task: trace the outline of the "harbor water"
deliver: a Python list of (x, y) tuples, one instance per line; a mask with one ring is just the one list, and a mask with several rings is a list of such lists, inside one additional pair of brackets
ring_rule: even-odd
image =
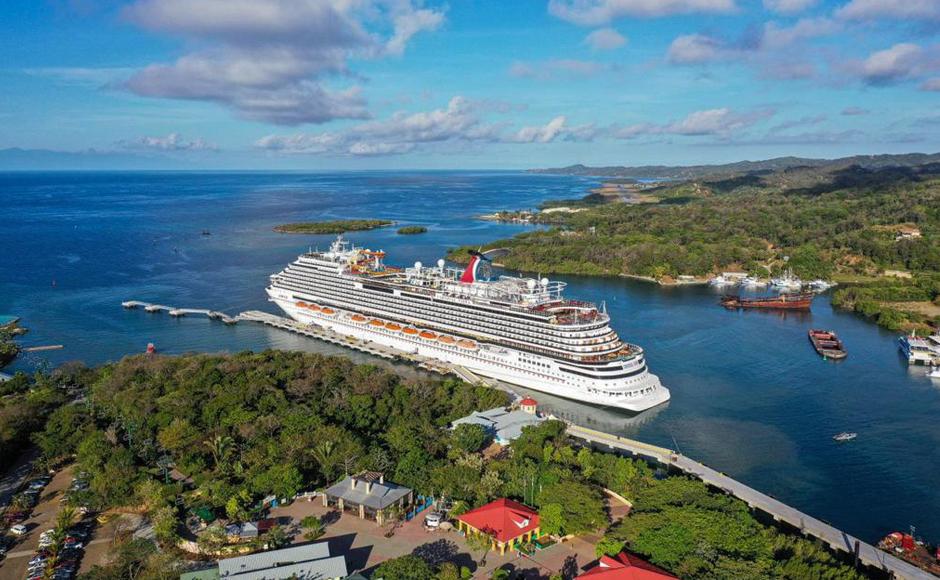
[[(5, 210), (0, 240), (0, 313), (18, 316), (30, 332), (21, 339), (23, 346), (64, 345), (61, 350), (26, 353), (4, 372), (50, 367), (75, 359), (94, 365), (143, 351), (150, 341), (163, 353), (212, 352), (275, 348), (342, 354), (364, 362), (386, 363), (360, 353), (258, 324), (227, 325), (201, 317), (174, 317), (121, 308), (121, 301), (134, 299), (180, 307), (220, 310), (232, 315), (249, 309), (277, 312), (263, 293), (269, 277), (310, 246), (326, 246), (332, 237), (273, 233), (275, 224), (307, 220), (380, 218), (398, 221), (395, 227), (349, 234), (354, 243), (388, 251), (390, 264), (433, 263), (450, 247), (485, 242), (525, 231), (531, 227), (480, 221), (475, 216), (503, 209), (532, 208), (547, 199), (581, 197), (594, 182), (587, 178), (504, 172), (401, 172), (343, 173), (0, 173), (0, 203)], [(673, 393), (668, 405), (633, 416), (532, 393), (547, 410), (586, 426), (676, 449), (804, 511), (874, 543), (887, 532), (915, 527), (919, 536), (940, 542), (940, 382), (926, 378), (923, 367), (909, 368), (898, 354), (894, 335), (850, 313), (833, 310), (825, 294), (816, 299), (811, 313), (742, 312), (719, 308), (717, 291), (704, 287), (661, 287), (628, 279), (564, 276), (570, 296), (605, 303), (622, 338), (645, 347), (650, 367)], [(809, 328), (835, 329), (850, 353), (845, 361), (825, 361), (816, 354), (806, 336)], [(426, 225), (426, 235), (396, 235), (399, 225)], [(841, 431), (858, 432), (858, 439), (840, 445), (831, 438)]]

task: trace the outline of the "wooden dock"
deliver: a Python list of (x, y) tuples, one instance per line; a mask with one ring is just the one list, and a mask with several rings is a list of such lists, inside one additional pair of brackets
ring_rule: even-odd
[(753, 509), (769, 515), (777, 521), (785, 522), (805, 535), (812, 536), (828, 544), (832, 549), (853, 555), (858, 548), (858, 558), (864, 564), (891, 574), (900, 579), (937, 579), (934, 575), (850, 535), (822, 521), (783, 503), (699, 462), (684, 456), (675, 451), (626, 438), (597, 431), (569, 423), (567, 432), (571, 437), (588, 442), (593, 446), (602, 447), (646, 459), (683, 472), (740, 499)]

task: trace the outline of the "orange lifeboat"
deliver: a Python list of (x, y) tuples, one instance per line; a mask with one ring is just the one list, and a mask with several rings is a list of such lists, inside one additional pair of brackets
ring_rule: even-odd
[(418, 330), (416, 328), (410, 327), (405, 327), (402, 332), (405, 334), (410, 335), (416, 335), (418, 334)]
[(336, 312), (334, 309), (327, 307), (323, 307), (321, 311), (323, 315), (332, 316), (336, 314)]
[(315, 304), (308, 304), (307, 308), (312, 311), (318, 312), (322, 310), (320, 306)]
[(419, 337), (423, 339), (430, 340), (436, 340), (438, 335), (436, 333), (429, 331), (425, 330), (420, 332)]
[(356, 323), (362, 323), (366, 322), (367, 318), (366, 317), (359, 314), (354, 314), (356, 315), (351, 316), (351, 320)]
[(457, 345), (462, 348), (469, 350), (476, 350), (478, 347), (477, 343), (473, 341), (465, 339), (457, 341)]
[(294, 304), (299, 308), (305, 308), (308, 306), (307, 303), (306, 303), (302, 301), (299, 301)]
[(393, 322), (389, 322), (385, 324), (385, 328), (390, 331), (394, 332), (398, 332), (402, 330), (402, 326)]
[(455, 344), (456, 340), (454, 337), (447, 335), (442, 335), (438, 337), (438, 341), (445, 344), (451, 345)]
[(378, 327), (382, 327), (386, 324), (381, 320), (377, 319), (373, 319), (368, 323), (372, 326)]

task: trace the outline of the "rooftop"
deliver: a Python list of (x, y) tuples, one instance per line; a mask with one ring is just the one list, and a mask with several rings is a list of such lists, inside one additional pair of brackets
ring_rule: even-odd
[(411, 489), (385, 480), (381, 473), (375, 472), (364, 472), (353, 476), (349, 476), (325, 490), (328, 496), (341, 498), (346, 502), (362, 505), (372, 509), (381, 510), (397, 502), (411, 493)]
[(297, 546), (220, 560), (218, 564), (219, 577), (224, 578), (232, 577), (236, 580), (274, 580), (290, 578), (341, 578), (347, 575), (345, 558), (341, 556), (330, 556), (328, 542)]
[(628, 552), (624, 551), (615, 556), (602, 556), (597, 566), (578, 576), (577, 579), (588, 578), (595, 580), (653, 580), (672, 579), (676, 577)]
[(453, 421), (452, 425), (455, 427), (460, 424), (477, 424), (482, 426), (501, 443), (512, 441), (520, 436), (524, 427), (537, 425), (547, 419), (531, 413), (519, 410), (510, 411), (501, 407), (483, 411), (475, 412), (468, 416)]
[(534, 509), (513, 500), (502, 498), (458, 516), (457, 519), (477, 529), (494, 537), (497, 541), (505, 543), (523, 535), (539, 527), (539, 515)]

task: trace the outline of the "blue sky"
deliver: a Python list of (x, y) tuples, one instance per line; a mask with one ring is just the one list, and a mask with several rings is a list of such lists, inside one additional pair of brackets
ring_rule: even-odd
[(123, 167), (139, 159), (159, 167), (360, 169), (387, 168), (525, 168), (570, 164), (696, 164), (791, 155), (819, 157), (940, 150), (940, 0), (561, 0), (420, 2), (403, 0), (5, 0), (0, 9), (0, 149), (52, 150)]

